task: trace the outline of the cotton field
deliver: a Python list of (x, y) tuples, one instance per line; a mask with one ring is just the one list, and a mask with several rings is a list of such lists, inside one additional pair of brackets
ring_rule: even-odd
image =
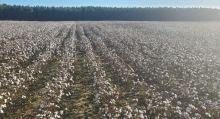
[(34, 118), (39, 119), (57, 119), (70, 118), (79, 119), (83, 118), (98, 119), (176, 119), (220, 119), (220, 23), (208, 22), (99, 22), (28, 22), (0, 21), (0, 118), (12, 119), (19, 118), (30, 119)]

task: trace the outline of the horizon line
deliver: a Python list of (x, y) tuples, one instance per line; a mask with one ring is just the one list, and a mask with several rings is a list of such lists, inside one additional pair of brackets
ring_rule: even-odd
[(71, 8), (75, 7), (73, 8), (88, 7), (101, 7), (105, 8), (103, 7), (108, 8), (181, 8), (179, 9), (184, 8), (182, 9), (186, 8), (190, 8), (203, 9), (219, 9), (220, 11), (220, 7), (215, 7), (199, 6), (143, 6), (145, 7), (139, 6), (132, 6), (134, 7), (130, 6), (108, 6), (102, 5), (98, 6), (92, 5), (87, 5), (89, 6), (84, 5), (68, 6), (57, 6), (51, 5), (53, 6), (43, 5), (26, 5), (16, 4), (0, 3), (0, 5), (16, 6), (32, 7), (48, 7), (53, 8), (51, 7), (60, 8)]

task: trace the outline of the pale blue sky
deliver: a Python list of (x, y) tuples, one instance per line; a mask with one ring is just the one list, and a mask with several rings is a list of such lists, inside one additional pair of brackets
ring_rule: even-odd
[(0, 4), (3, 3), (9, 4), (24, 5), (29, 5), (34, 6), (38, 5), (43, 6), (101, 6), (120, 7), (203, 7), (220, 8), (220, 0), (0, 0)]

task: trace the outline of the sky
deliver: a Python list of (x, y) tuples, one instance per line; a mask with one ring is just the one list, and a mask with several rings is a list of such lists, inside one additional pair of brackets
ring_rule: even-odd
[(0, 0), (0, 4), (4, 3), (14, 5), (18, 5), (41, 6), (61, 6), (65, 7), (80, 6), (98, 6), (117, 7), (197, 7), (216, 8), (220, 8), (220, 0)]

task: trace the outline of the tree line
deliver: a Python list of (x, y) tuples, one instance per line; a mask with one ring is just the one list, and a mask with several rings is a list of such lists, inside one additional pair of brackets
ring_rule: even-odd
[(135, 21), (219, 21), (220, 19), (220, 10), (218, 9), (200, 8), (125, 8), (103, 7), (54, 7), (32, 6), (24, 6), (14, 5), (0, 4), (0, 20), (14, 20), (37, 21), (73, 21), (71, 20), (78, 21), (83, 21), (88, 20), (86, 21), (112, 20)]

